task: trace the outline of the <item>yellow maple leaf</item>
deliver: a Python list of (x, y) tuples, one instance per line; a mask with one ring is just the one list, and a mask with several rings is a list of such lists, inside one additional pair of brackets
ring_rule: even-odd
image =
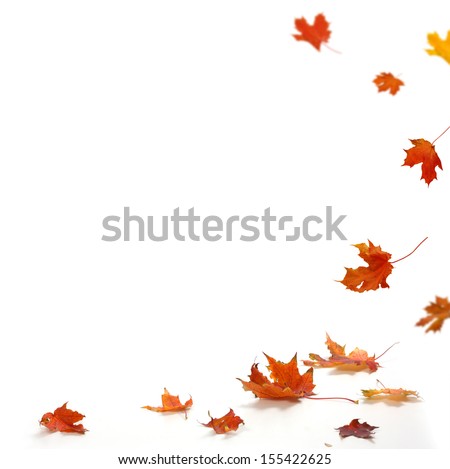
[(450, 31), (448, 31), (446, 39), (441, 39), (437, 32), (431, 33), (427, 35), (428, 42), (434, 49), (426, 49), (426, 52), (430, 55), (437, 55), (441, 57), (445, 60), (450, 64)]

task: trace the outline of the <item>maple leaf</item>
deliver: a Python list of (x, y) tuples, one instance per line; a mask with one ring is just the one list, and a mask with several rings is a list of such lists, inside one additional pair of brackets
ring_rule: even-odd
[(56, 431), (70, 433), (79, 433), (84, 434), (87, 430), (80, 424), (75, 425), (75, 423), (83, 419), (85, 416), (73, 410), (67, 409), (67, 402), (58, 408), (52, 413), (50, 412), (43, 415), (40, 421), (40, 425), (43, 425), (51, 431)]
[(202, 423), (202, 425), (211, 428), (218, 434), (222, 434), (237, 430), (240, 424), (244, 424), (244, 421), (238, 416), (234, 412), (231, 408), (228, 413), (221, 417), (217, 418), (212, 418), (208, 411), (208, 416), (212, 419), (207, 424)]
[(293, 34), (292, 36), (298, 41), (307, 41), (315, 48), (319, 51), (322, 43), (327, 43), (330, 37), (331, 32), (328, 28), (329, 24), (324, 15), (319, 13), (315, 18), (313, 25), (308, 24), (308, 23), (304, 17), (294, 20), (295, 24), (295, 28), (302, 34)]
[(416, 326), (423, 326), (428, 325), (426, 332), (431, 331), (436, 332), (441, 330), (443, 323), (446, 319), (450, 318), (450, 304), (447, 298), (443, 298), (436, 296), (436, 302), (430, 302), (430, 305), (424, 308), (428, 315), (421, 319), (416, 323)]
[(312, 395), (315, 386), (313, 383), (313, 368), (308, 369), (302, 376), (299, 372), (297, 362), (297, 355), (296, 353), (289, 363), (284, 363), (264, 354), (269, 362), (268, 368), (272, 382), (258, 370), (258, 364), (253, 364), (251, 368), (250, 381), (246, 382), (238, 378), (241, 382), (245, 391), (252, 391), (258, 398), (281, 399), (296, 399)]
[(404, 86), (404, 82), (390, 73), (383, 73), (377, 75), (373, 81), (378, 88), (378, 92), (389, 91), (391, 95), (395, 95), (399, 90), (400, 86)]
[(385, 279), (391, 274), (393, 268), (392, 264), (389, 260), (392, 254), (381, 250), (381, 246), (376, 246), (369, 240), (369, 245), (362, 243), (353, 245), (360, 250), (359, 255), (368, 265), (367, 267), (361, 266), (356, 269), (350, 268), (346, 268), (346, 274), (343, 280), (339, 281), (351, 290), (361, 292), (378, 289), (381, 285), (382, 288), (390, 288)]
[(340, 436), (344, 438), (350, 436), (354, 436), (360, 438), (373, 438), (373, 431), (378, 427), (370, 425), (366, 422), (362, 423), (363, 424), (359, 423), (359, 419), (353, 419), (349, 424), (335, 429), (339, 431)]
[(446, 39), (441, 39), (439, 35), (435, 32), (436, 33), (431, 33), (427, 35), (428, 42), (434, 49), (426, 49), (426, 52), (430, 55), (436, 55), (442, 57), (446, 62), (450, 64), (450, 31), (448, 31)]
[(361, 266), (356, 269), (346, 267), (346, 274), (343, 280), (339, 281), (352, 291), (363, 292), (370, 290), (377, 290), (381, 285), (381, 288), (390, 288), (386, 281), (393, 269), (393, 264), (402, 260), (408, 257), (415, 252), (418, 248), (427, 238), (425, 238), (412, 252), (405, 256), (394, 261), (390, 261), (391, 254), (381, 250), (381, 246), (376, 246), (368, 239), (369, 245), (363, 243), (352, 245), (359, 249), (359, 255), (369, 266)]
[(361, 390), (365, 398), (371, 398), (375, 396), (380, 397), (405, 399), (409, 396), (419, 397), (417, 391), (407, 390), (400, 388), (396, 389), (388, 388), (381, 389), (375, 389)]
[(345, 367), (353, 369), (356, 371), (361, 371), (368, 368), (370, 372), (375, 372), (380, 365), (376, 361), (393, 346), (390, 347), (378, 357), (374, 355), (370, 357), (366, 351), (358, 348), (355, 348), (350, 354), (346, 355), (345, 350), (345, 346), (342, 346), (333, 341), (327, 333), (325, 345), (326, 344), (331, 354), (331, 356), (327, 359), (322, 358), (321, 356), (313, 353), (309, 354), (310, 360), (303, 360), (304, 365), (324, 368), (339, 367)]
[(178, 396), (171, 395), (165, 387), (164, 392), (161, 397), (162, 403), (162, 407), (146, 406), (141, 407), (151, 411), (160, 412), (177, 412), (184, 411), (187, 419), (187, 409), (193, 406), (193, 401), (191, 397), (183, 405)]
[(418, 164), (422, 163), (422, 175), (421, 179), (424, 179), (425, 183), (429, 185), (434, 179), (437, 179), (436, 167), (438, 167), (442, 170), (442, 164), (435, 150), (435, 146), (427, 140), (421, 139), (409, 139), (414, 146), (408, 150), (404, 150), (407, 155), (402, 166), (407, 166), (412, 167)]

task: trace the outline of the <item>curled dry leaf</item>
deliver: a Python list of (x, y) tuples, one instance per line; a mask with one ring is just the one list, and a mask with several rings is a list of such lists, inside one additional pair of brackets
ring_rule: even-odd
[(373, 431), (378, 427), (370, 425), (366, 422), (362, 423), (359, 422), (359, 419), (353, 419), (349, 424), (336, 428), (339, 432), (340, 436), (344, 438), (350, 436), (354, 436), (360, 438), (373, 438)]
[(60, 407), (56, 409), (53, 413), (49, 412), (43, 415), (39, 423), (51, 431), (56, 431), (68, 433), (78, 433), (83, 434), (87, 431), (82, 424), (75, 424), (82, 420), (85, 416), (76, 411), (67, 409), (67, 402)]
[(297, 362), (297, 354), (292, 358), (289, 363), (284, 363), (264, 354), (269, 362), (268, 368), (272, 382), (258, 370), (258, 364), (253, 364), (251, 368), (250, 380), (247, 382), (238, 378), (241, 382), (245, 391), (252, 391), (257, 398), (282, 399), (296, 399), (313, 395), (313, 390), (315, 386), (313, 383), (313, 368), (308, 369), (302, 376), (299, 372)]
[(202, 423), (202, 425), (211, 428), (218, 434), (222, 434), (237, 430), (240, 424), (244, 424), (244, 421), (238, 416), (234, 412), (231, 408), (230, 411), (222, 417), (216, 418), (211, 417), (210, 413), (208, 411), (208, 415), (211, 420), (207, 424)]
[(389, 91), (393, 96), (400, 90), (400, 86), (404, 86), (404, 82), (390, 73), (383, 73), (377, 75), (373, 81), (378, 88), (379, 92)]
[(371, 372), (375, 372), (380, 365), (375, 361), (386, 352), (377, 357), (374, 355), (370, 357), (366, 351), (358, 348), (355, 348), (350, 354), (346, 355), (344, 346), (339, 345), (330, 338), (328, 334), (326, 334), (326, 344), (331, 354), (331, 356), (327, 359), (322, 358), (321, 356), (313, 353), (309, 354), (310, 360), (303, 360), (303, 363), (307, 366), (311, 366), (324, 368), (337, 367), (345, 367), (357, 371), (361, 371), (367, 368)]
[(443, 298), (436, 296), (436, 302), (430, 302), (430, 305), (424, 308), (428, 315), (416, 322), (416, 326), (424, 326), (428, 325), (426, 332), (432, 331), (435, 332), (440, 331), (445, 320), (450, 318), (450, 304), (447, 298)]
[(435, 55), (439, 56), (445, 60), (446, 62), (450, 64), (450, 31), (448, 31), (446, 39), (441, 39), (439, 35), (435, 32), (427, 35), (428, 42), (433, 49), (426, 49), (426, 52), (430, 55)]
[(319, 51), (322, 43), (327, 43), (330, 37), (331, 33), (328, 22), (323, 14), (318, 14), (315, 18), (314, 22), (311, 26), (304, 17), (295, 20), (295, 27), (301, 34), (293, 34), (293, 37), (298, 41), (306, 41)]
[(193, 401), (191, 396), (183, 405), (178, 396), (171, 395), (165, 387), (164, 389), (164, 393), (161, 397), (162, 403), (162, 407), (146, 406), (141, 407), (151, 411), (160, 412), (177, 412), (184, 411), (187, 419), (187, 410), (193, 405)]

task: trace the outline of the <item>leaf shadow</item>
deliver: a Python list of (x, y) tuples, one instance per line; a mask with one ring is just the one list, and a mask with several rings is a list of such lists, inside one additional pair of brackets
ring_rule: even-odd
[(37, 440), (47, 438), (56, 434), (58, 434), (63, 438), (71, 438), (75, 436), (75, 435), (78, 437), (85, 436), (81, 433), (77, 432), (66, 432), (50, 431), (44, 428), (41, 429), (41, 430), (35, 433), (34, 433), (32, 437)]
[(360, 403), (368, 404), (371, 405), (382, 402), (389, 406), (396, 407), (400, 407), (406, 404), (416, 404), (422, 402), (421, 398), (410, 397), (412, 396), (390, 395), (377, 395), (379, 396), (374, 396), (370, 398), (364, 398), (360, 400)]
[(341, 366), (329, 369), (329, 375), (354, 375), (354, 374), (363, 372), (368, 374), (372, 374), (369, 368), (356, 365), (341, 365)]
[[(207, 429), (210, 431), (205, 432), (205, 434), (201, 437), (204, 438), (213, 439), (219, 437), (217, 436), (222, 436), (222, 437), (227, 439), (231, 439), (235, 438), (240, 431), (244, 430), (245, 429), (238, 428), (238, 430), (234, 431), (230, 431), (226, 433), (220, 434), (215, 433), (215, 431), (211, 429)], [(201, 422), (198, 423), (201, 424)]]
[(189, 418), (189, 409), (188, 408), (186, 413), (183, 409), (183, 411), (175, 411), (155, 412), (149, 412), (160, 415), (159, 416), (159, 418), (162, 418), (170, 420), (171, 419), (180, 418), (180, 416), (182, 420), (188, 420)]
[(284, 411), (288, 409), (292, 408), (293, 405), (298, 405), (301, 399), (263, 399), (255, 398), (255, 401), (245, 404), (241, 405), (241, 407), (245, 407), (253, 409), (257, 409), (261, 410), (268, 409), (277, 409), (281, 411)]
[(376, 435), (374, 434), (369, 437), (365, 438), (358, 437), (354, 435), (350, 435), (345, 437), (341, 436), (340, 437), (341, 442), (349, 438), (358, 438), (356, 439), (367, 441), (371, 443), (371, 444), (375, 444), (375, 437)]

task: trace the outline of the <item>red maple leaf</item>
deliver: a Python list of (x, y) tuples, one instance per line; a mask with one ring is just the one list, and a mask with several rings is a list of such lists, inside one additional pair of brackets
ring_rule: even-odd
[(373, 438), (373, 431), (378, 427), (370, 425), (366, 422), (362, 423), (363, 424), (359, 423), (359, 419), (354, 419), (349, 423), (351, 424), (345, 425), (335, 429), (339, 431), (340, 436), (343, 437), (354, 436), (360, 438)]
[(407, 155), (404, 161), (403, 166), (413, 167), (417, 164), (422, 164), (422, 175), (421, 179), (424, 179), (425, 183), (429, 185), (434, 179), (437, 179), (436, 167), (438, 167), (442, 170), (442, 164), (435, 150), (435, 146), (427, 140), (421, 139), (410, 139), (411, 143), (415, 146), (405, 151)]
[(319, 51), (322, 43), (327, 43), (330, 37), (331, 32), (328, 28), (329, 24), (324, 15), (319, 13), (315, 18), (313, 25), (308, 24), (308, 23), (304, 17), (295, 20), (295, 28), (301, 33), (291, 35), (298, 41), (307, 41), (315, 48)]
[(427, 140), (423, 139), (410, 139), (413, 147), (405, 151), (407, 155), (402, 166), (407, 166), (412, 167), (418, 164), (422, 164), (422, 175), (421, 179), (424, 179), (425, 183), (429, 185), (434, 179), (437, 179), (436, 167), (438, 167), (442, 170), (442, 164), (440, 159), (435, 150), (434, 143), (450, 129), (450, 126), (443, 132), (431, 143)]
[(230, 411), (222, 417), (216, 418), (211, 417), (209, 411), (208, 414), (211, 420), (207, 424), (202, 423), (202, 425), (211, 428), (218, 434), (222, 434), (237, 430), (240, 424), (244, 424), (244, 421), (238, 416), (234, 412), (231, 408)]
[(52, 431), (56, 431), (70, 433), (79, 433), (84, 434), (87, 430), (80, 424), (75, 425), (75, 423), (83, 419), (85, 416), (73, 410), (67, 409), (67, 402), (60, 407), (56, 409), (53, 413), (49, 412), (44, 414), (39, 423)]

